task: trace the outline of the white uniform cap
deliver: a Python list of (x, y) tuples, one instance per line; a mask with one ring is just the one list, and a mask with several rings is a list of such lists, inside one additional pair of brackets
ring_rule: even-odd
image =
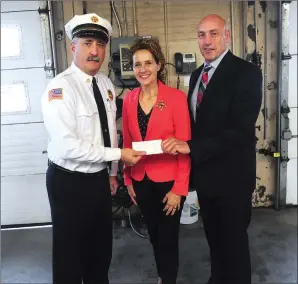
[(75, 15), (65, 26), (66, 33), (71, 41), (75, 36), (80, 37), (94, 37), (102, 39), (108, 42), (110, 37), (112, 34), (112, 27), (109, 21), (101, 17), (94, 13), (79, 15)]

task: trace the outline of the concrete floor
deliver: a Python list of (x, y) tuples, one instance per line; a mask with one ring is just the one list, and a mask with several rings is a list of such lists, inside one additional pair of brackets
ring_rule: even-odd
[[(271, 209), (254, 209), (251, 224), (249, 231), (251, 248), (253, 283), (297, 283), (297, 208), (289, 208), (277, 212)], [(1, 235), (2, 273), (1, 283), (51, 283), (51, 228), (23, 230), (2, 231)], [(156, 274), (152, 251), (147, 239), (140, 238), (129, 228), (123, 228), (115, 223), (114, 238), (114, 254), (110, 272), (111, 284), (156, 283)], [(180, 261), (179, 284), (191, 284), (206, 283), (210, 272), (207, 243), (200, 223), (190, 225), (181, 225), (181, 256)]]

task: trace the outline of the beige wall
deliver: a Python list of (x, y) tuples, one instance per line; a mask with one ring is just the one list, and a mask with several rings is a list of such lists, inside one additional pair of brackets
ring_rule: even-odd
[[(174, 52), (195, 52), (197, 57), (197, 65), (199, 66), (204, 61), (198, 49), (196, 34), (196, 27), (200, 19), (206, 15), (211, 13), (215, 13), (224, 17), (230, 25), (231, 11), (230, 2), (226, 1), (207, 2), (202, 2), (186, 0), (182, 1), (168, 1), (166, 5), (162, 1), (155, 0), (151, 1), (136, 1), (137, 29), (139, 36), (151, 35), (158, 38), (165, 54), (168, 55), (168, 62), (174, 63)], [(234, 2), (234, 10), (235, 24), (232, 30), (234, 38), (234, 54), (242, 56), (242, 30), (240, 22), (241, 18), (241, 3)], [(86, 6), (88, 13), (94, 12), (110, 21), (110, 5), (108, 1), (100, 1), (100, 3), (96, 2), (87, 2)], [(82, 6), (81, 2), (67, 2), (64, 4), (65, 18), (65, 22), (72, 18), (73, 13), (82, 13)], [(133, 19), (133, 6), (132, 1), (126, 1), (126, 7), (128, 36), (134, 36)], [(168, 84), (176, 88), (177, 78), (175, 74), (174, 67), (168, 66)], [(124, 25), (121, 1), (115, 1), (115, 5), (122, 28), (122, 36), (124, 32)], [(119, 30), (114, 16), (113, 19), (113, 37), (119, 37)], [(107, 50), (105, 62), (101, 70), (108, 73), (108, 65), (109, 51)], [(183, 75), (181, 78), (181, 89), (186, 92), (188, 91), (183, 85)], [(68, 49), (68, 61), (71, 62), (71, 55)], [(165, 23), (165, 17), (169, 20)], [(165, 40), (166, 36), (167, 29), (167, 41)]]
[[(136, 1), (137, 29), (139, 36), (149, 35), (158, 37), (169, 62), (174, 63), (174, 52), (196, 52), (197, 66), (202, 63), (203, 59), (198, 49), (196, 34), (196, 26), (200, 19), (206, 15), (212, 13), (219, 14), (227, 20), (232, 32), (232, 39), (230, 47), (234, 54), (243, 57), (255, 49), (255, 42), (247, 36), (247, 26), (251, 24), (255, 26), (254, 16), (256, 15), (258, 31), (258, 49), (262, 56), (262, 70), (268, 82), (276, 81), (276, 29), (267, 27), (267, 35), (268, 41), (265, 46), (266, 31), (265, 26), (265, 13), (258, 1), (255, 9), (254, 5), (245, 7), (242, 2), (216, 1), (200, 1), (188, 0), (180, 1), (176, 0), (160, 1), (156, 0), (144, 1)], [(267, 157), (257, 154), (257, 186), (253, 200), (254, 206), (267, 206), (273, 204), (270, 200), (275, 189), (275, 162), (271, 157)], [(267, 136), (264, 140), (264, 117), (261, 112), (257, 122), (261, 129), (256, 131), (258, 139), (257, 148), (266, 148), (275, 138), (275, 104), (277, 88), (267, 91), (268, 101)], [(110, 21), (110, 5), (108, 1), (86, 2), (87, 13), (94, 12)], [(76, 14), (83, 14), (83, 2), (64, 2), (65, 23)], [(126, 7), (128, 36), (134, 36), (133, 21), (133, 1), (126, 1)], [(267, 2), (267, 22), (276, 20), (276, 4)], [(168, 84), (176, 88), (177, 78), (173, 67), (168, 66)], [(122, 37), (124, 34), (124, 25), (121, 1), (115, 1), (115, 5), (122, 27)], [(113, 17), (113, 37), (119, 37), (119, 32), (115, 17)], [(108, 73), (109, 50), (107, 48), (106, 59), (101, 71)], [(184, 76), (180, 76), (180, 89), (187, 93), (188, 89), (183, 83)], [(68, 63), (72, 58), (68, 48)], [(117, 124), (121, 129), (121, 119)], [(264, 68), (264, 60), (268, 69)], [(115, 88), (118, 93), (122, 90)], [(67, 39), (67, 45), (71, 44)], [(241, 159), (241, 152), (238, 157)]]

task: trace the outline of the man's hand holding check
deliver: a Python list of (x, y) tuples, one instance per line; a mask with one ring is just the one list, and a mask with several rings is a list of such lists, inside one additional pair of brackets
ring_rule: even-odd
[(188, 143), (184, 141), (179, 140), (175, 138), (172, 137), (167, 139), (162, 142), (162, 149), (164, 153), (175, 155), (179, 153), (182, 154), (188, 154), (190, 153), (190, 149)]
[(135, 165), (142, 157), (142, 156), (146, 154), (146, 152), (142, 151), (136, 151), (132, 149), (126, 148), (125, 149), (121, 149), (121, 159), (126, 165), (131, 166)]

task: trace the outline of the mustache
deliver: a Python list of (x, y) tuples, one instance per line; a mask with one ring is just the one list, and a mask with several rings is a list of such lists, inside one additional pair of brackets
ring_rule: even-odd
[(96, 56), (89, 56), (87, 59), (87, 61), (92, 61), (99, 62), (100, 60), (100, 58)]

